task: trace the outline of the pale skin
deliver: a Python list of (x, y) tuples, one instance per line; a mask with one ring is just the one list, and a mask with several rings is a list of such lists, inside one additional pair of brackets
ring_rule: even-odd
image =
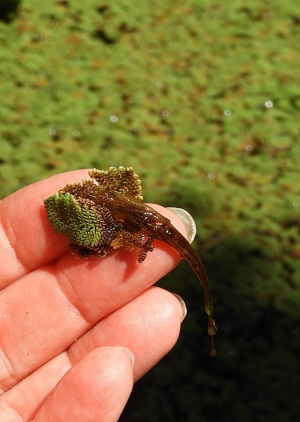
[[(112, 422), (118, 420), (131, 392), (133, 384), (155, 365), (175, 344), (179, 334), (183, 313), (181, 305), (174, 295), (152, 285), (177, 265), (180, 260), (179, 254), (164, 242), (154, 242), (154, 249), (142, 264), (137, 263), (137, 252), (116, 252), (105, 258), (79, 259), (70, 253), (68, 244), (64, 237), (55, 233), (46, 216), (43, 200), (67, 184), (89, 177), (87, 170), (79, 170), (58, 175), (29, 186), (0, 201), (0, 422), (42, 421), (71, 422), (101, 421)], [(167, 209), (153, 205), (156, 210), (171, 220), (172, 224), (185, 235), (183, 223)]]

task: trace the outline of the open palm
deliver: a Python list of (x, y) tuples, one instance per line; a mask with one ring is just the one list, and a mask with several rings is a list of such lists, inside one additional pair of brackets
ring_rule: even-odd
[[(56, 234), (48, 222), (42, 201), (66, 184), (89, 177), (85, 169), (58, 175), (29, 186), (5, 198), (0, 204), (0, 389), (0, 422), (27, 421), (81, 421), (117, 421), (128, 399), (134, 382), (142, 376), (170, 350), (178, 338), (182, 316), (182, 308), (175, 296), (162, 289), (151, 286), (177, 264), (180, 258), (177, 252), (164, 243), (156, 242), (154, 250), (141, 265), (137, 263), (137, 252), (126, 253), (118, 251), (105, 258), (79, 259), (70, 253), (68, 244), (64, 237)], [(168, 210), (155, 206), (157, 210), (169, 218), (180, 231), (184, 232), (183, 223)]]

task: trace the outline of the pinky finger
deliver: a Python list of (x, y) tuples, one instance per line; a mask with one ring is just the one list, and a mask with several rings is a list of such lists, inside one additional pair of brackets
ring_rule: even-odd
[(118, 421), (119, 417), (125, 406), (131, 392), (133, 384), (133, 356), (127, 348), (119, 347), (102, 347), (93, 350), (67, 372), (55, 388), (49, 395), (35, 417), (33, 422), (65, 422), (69, 421), (76, 422), (89, 422), (100, 421), (111, 422)]

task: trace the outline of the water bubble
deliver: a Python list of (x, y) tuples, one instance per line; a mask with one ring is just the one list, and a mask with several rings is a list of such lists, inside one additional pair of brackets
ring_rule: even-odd
[(273, 106), (273, 102), (269, 100), (268, 99), (265, 103), (265, 107), (268, 108), (272, 108)]
[(164, 85), (164, 84), (161, 80), (157, 80), (155, 83), (155, 84), (158, 88), (162, 88)]
[(247, 144), (248, 145), (245, 145), (244, 149), (246, 150), (244, 151), (251, 152), (253, 149), (253, 145), (249, 144)]
[(72, 135), (73, 135), (74, 138), (80, 138), (81, 136), (81, 134), (79, 130), (74, 130)]
[(117, 116), (115, 115), (111, 115), (109, 119), (112, 123), (115, 123), (119, 120)]
[(54, 137), (55, 135), (56, 137), (57, 132), (58, 131), (54, 128), (49, 128), (48, 132), (50, 136)]
[(52, 139), (55, 140), (59, 140), (62, 136), (62, 131), (57, 129), (53, 127), (52, 127), (48, 129), (48, 132)]
[(212, 172), (211, 172), (207, 174), (208, 179), (210, 180), (214, 180), (216, 178), (216, 174)]
[(227, 116), (227, 117), (232, 115), (232, 114), (231, 110), (227, 109), (225, 110), (224, 111), (224, 115)]
[(292, 205), (296, 208), (300, 207), (300, 201), (298, 200), (294, 200), (292, 203)]
[(166, 118), (167, 117), (169, 117), (169, 113), (170, 114), (168, 110), (162, 110), (161, 115)]

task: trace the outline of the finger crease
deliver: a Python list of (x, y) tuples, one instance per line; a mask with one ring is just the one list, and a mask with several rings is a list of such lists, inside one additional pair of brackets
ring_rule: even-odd
[(18, 411), (10, 406), (8, 403), (2, 402), (0, 404), (0, 421), (11, 422), (22, 422), (23, 420)]
[(11, 386), (15, 384), (19, 381), (16, 377), (12, 366), (2, 347), (0, 345), (0, 392), (1, 394), (8, 390)]
[[(13, 225), (12, 224), (10, 225), (13, 235), (13, 236), (10, 236), (7, 229), (3, 223), (3, 219), (1, 211), (1, 205), (0, 208), (0, 230), (2, 231), (2, 235), (0, 232), (0, 239), (2, 236), (3, 240), (3, 243), (2, 248), (10, 253), (12, 258), (16, 261), (18, 267), (18, 276), (20, 276), (20, 267), (22, 268), (23, 274), (21, 274), (21, 276), (26, 274), (27, 273), (31, 270), (28, 266), (24, 264), (23, 260), (20, 257), (20, 253), (17, 246), (18, 245), (16, 236)], [(12, 238), (12, 237), (16, 240), (14, 242)]]

